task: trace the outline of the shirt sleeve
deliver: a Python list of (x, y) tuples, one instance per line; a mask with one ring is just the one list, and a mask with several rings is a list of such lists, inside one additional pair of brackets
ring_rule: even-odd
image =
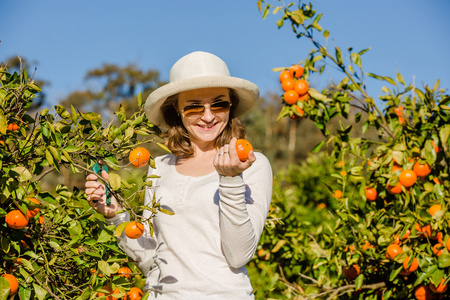
[[(144, 224), (145, 230), (142, 236), (137, 239), (130, 239), (123, 233), (117, 239), (118, 245), (122, 250), (126, 254), (134, 260), (144, 276), (148, 277), (154, 262), (155, 251), (157, 243), (155, 235), (151, 236), (149, 226), (146, 221)], [(115, 216), (112, 218), (105, 218), (107, 224), (113, 225), (111, 224), (117, 225), (130, 220), (129, 212), (125, 212)], [(150, 206), (153, 198), (154, 188), (146, 188), (144, 204)], [(143, 218), (148, 218), (151, 214), (146, 209), (143, 213)], [(148, 177), (154, 172), (155, 169), (149, 168)]]
[(268, 160), (262, 153), (255, 153), (257, 158), (253, 165), (249, 168), (240, 176), (230, 177), (220, 176), (219, 183), (220, 207), (220, 228), (222, 249), (229, 264), (235, 268), (240, 268), (250, 261), (256, 250), (264, 226), (271, 202), (273, 179), (272, 170)]

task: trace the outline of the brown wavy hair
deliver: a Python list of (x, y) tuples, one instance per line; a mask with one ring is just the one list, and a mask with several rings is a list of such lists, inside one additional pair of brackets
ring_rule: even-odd
[[(167, 98), (167, 100), (162, 104), (161, 109), (165, 121), (168, 125), (170, 127), (168, 131), (163, 134), (166, 145), (175, 156), (180, 157), (192, 157), (194, 154), (194, 149), (191, 143), (188, 133), (183, 124), (177, 108), (178, 97), (178, 93)], [(229, 120), (226, 126), (216, 139), (214, 147), (219, 148), (226, 144), (228, 144), (232, 137), (236, 137), (239, 139), (245, 139), (247, 136), (247, 129), (235, 115), (235, 110), (239, 103), (239, 98), (237, 94), (233, 89), (229, 89), (229, 96), (232, 103), (230, 110)]]

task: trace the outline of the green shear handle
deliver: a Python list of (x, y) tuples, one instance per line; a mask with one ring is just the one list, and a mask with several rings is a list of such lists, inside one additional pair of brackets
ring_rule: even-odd
[[(108, 171), (108, 167), (106, 165), (98, 163), (95, 163), (92, 168), (92, 171), (101, 176), (101, 171), (103, 170), (109, 173)], [(106, 190), (106, 205), (110, 206), (111, 204), (111, 194), (110, 190), (111, 190), (110, 186), (106, 183), (105, 182)], [(97, 200), (93, 200), (94, 203), (96, 203), (99, 201)]]

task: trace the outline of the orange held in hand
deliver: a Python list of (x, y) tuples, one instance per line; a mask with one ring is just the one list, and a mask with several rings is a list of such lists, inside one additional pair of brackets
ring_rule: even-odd
[(253, 149), (252, 145), (247, 141), (244, 139), (238, 139), (236, 142), (236, 150), (240, 161), (245, 162), (248, 158), (250, 151), (254, 150)]
[(143, 235), (144, 229), (144, 225), (135, 221), (132, 221), (126, 225), (125, 229), (125, 233), (127, 237), (131, 239), (136, 239)]
[(19, 210), (13, 210), (8, 213), (5, 218), (5, 221), (10, 228), (17, 229), (21, 229), (25, 228), (28, 224), (28, 218)]
[(129, 162), (135, 167), (142, 167), (146, 165), (147, 164), (150, 157), (150, 154), (148, 150), (142, 147), (138, 147), (136, 148), (130, 152), (129, 157)]
[(12, 295), (16, 293), (18, 289), (19, 284), (15, 276), (10, 274), (2, 274), (1, 276), (5, 278), (9, 283), (10, 287), (10, 290), (9, 295)]

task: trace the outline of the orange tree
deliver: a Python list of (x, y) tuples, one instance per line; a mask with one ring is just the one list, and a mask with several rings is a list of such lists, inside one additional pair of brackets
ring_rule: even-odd
[[(110, 186), (109, 192), (116, 196), (134, 220), (145, 223), (140, 214), (144, 207), (142, 202), (145, 187), (151, 186), (151, 179), (147, 179), (145, 172), (138, 183), (130, 183), (119, 175), (119, 170), (134, 171), (128, 162), (122, 162), (134, 147), (148, 143), (154, 143), (159, 133), (145, 118), (141, 95), (137, 99), (140, 109), (128, 119), (122, 106), (117, 110), (115, 122), (103, 123), (100, 115), (91, 112), (81, 113), (73, 107), (68, 111), (59, 105), (41, 111), (34, 116), (28, 115), (28, 110), (40, 89), (24, 71), (10, 74), (4, 65), (0, 67), (0, 275), (5, 275), (0, 278), (0, 299), (6, 299), (10, 293), (14, 299), (90, 299), (107, 287), (119, 292), (117, 296), (123, 295), (133, 286), (142, 287), (141, 274), (131, 260), (120, 251), (115, 241), (115, 235), (121, 234), (126, 224), (117, 229), (104, 223), (103, 217), (90, 208), (83, 191), (75, 188), (59, 185), (53, 190), (41, 190), (41, 182), (47, 174), (67, 168), (74, 173), (90, 173), (95, 163), (99, 162), (109, 167), (109, 180), (102, 180)], [(133, 277), (129, 278), (117, 275), (121, 267), (130, 267)], [(10, 284), (6, 278), (12, 278), (11, 274), (18, 281), (18, 291), (14, 294), (14, 284)], [(153, 213), (160, 212), (159, 205), (155, 202), (152, 208)], [(151, 156), (147, 161), (152, 165), (154, 160)]]
[[(445, 294), (450, 276), (450, 239), (448, 204), (450, 183), (449, 176), (450, 97), (437, 84), (420, 88), (405, 82), (400, 73), (394, 78), (363, 72), (362, 56), (367, 50), (356, 51), (349, 47), (346, 62), (339, 47), (327, 45), (329, 31), (323, 29), (319, 23), (322, 15), (313, 10), (312, 4), (297, 3), (286, 6), (280, 1), (268, 1), (259, 0), (258, 4), (264, 18), (271, 12), (283, 14), (277, 23), (280, 28), (288, 21), (297, 37), (313, 43), (313, 49), (300, 64), (303, 69), (302, 79), (307, 81), (312, 74), (324, 72), (325, 68), (331, 66), (340, 71), (343, 76), (339, 84), (330, 86), (320, 92), (310, 87), (306, 99), (299, 99), (294, 103), (281, 96), (284, 106), (278, 117), (309, 117), (321, 129), (327, 140), (315, 147), (314, 152), (325, 147), (330, 159), (342, 166), (329, 176), (335, 180), (330, 189), (342, 191), (338, 208), (330, 212), (337, 218), (331, 229), (317, 233), (313, 236), (320, 248), (317, 252), (308, 246), (310, 269), (304, 268), (286, 284), (287, 288), (299, 298), (356, 299), (412, 299), (422, 293), (427, 300)], [(367, 92), (366, 76), (384, 81), (383, 94), (377, 102)], [(340, 118), (340, 127), (335, 130), (330, 129), (329, 123), (332, 118)], [(355, 126), (360, 126), (362, 134), (358, 136), (352, 134)], [(367, 133), (371, 130), (377, 133), (376, 139)], [(280, 273), (290, 272), (280, 265)], [(274, 70), (281, 73), (289, 67)], [(305, 262), (300, 259), (297, 264), (304, 266)], [(294, 82), (301, 79), (290, 77)], [(348, 125), (350, 119), (354, 125)], [(288, 240), (287, 232), (284, 241)]]

